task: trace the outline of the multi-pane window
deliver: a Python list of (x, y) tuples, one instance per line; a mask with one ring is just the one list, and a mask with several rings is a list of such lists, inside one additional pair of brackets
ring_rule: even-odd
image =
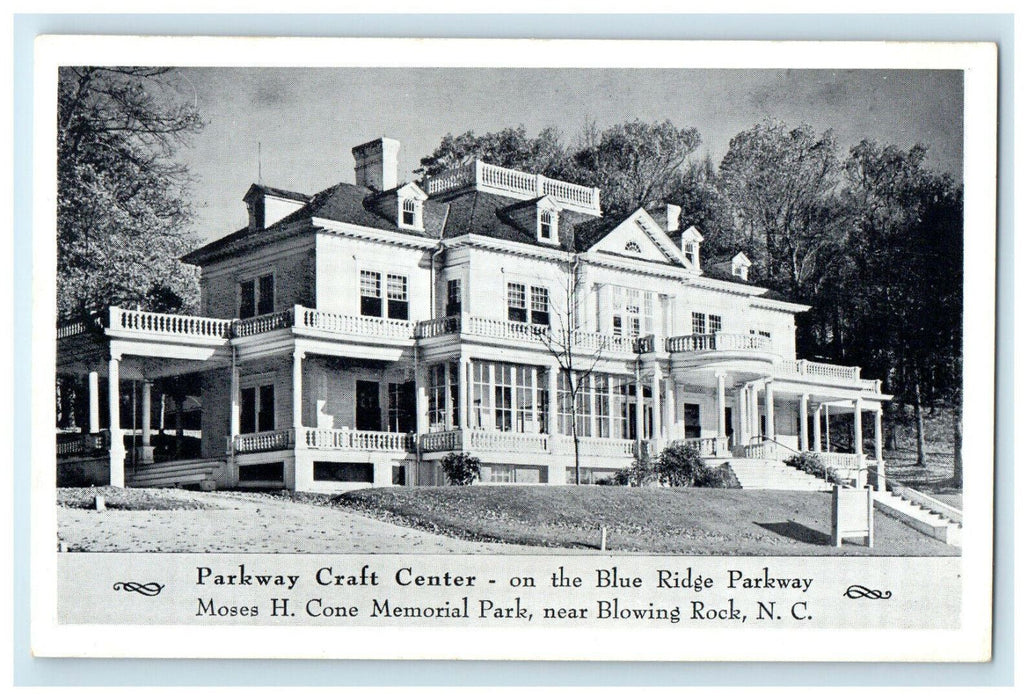
[(512, 321), (527, 322), (527, 310), (526, 289), (524, 285), (516, 283), (508, 283), (507, 288), (508, 319)]
[(516, 427), (517, 432), (535, 432), (534, 418), (535, 414), (535, 396), (533, 392), (534, 378), (537, 368), (525, 365), (520, 365), (514, 367), (514, 388)]
[(550, 320), (549, 297), (549, 292), (547, 288), (538, 286), (529, 286), (519, 283), (510, 282), (507, 286), (508, 319), (512, 321), (542, 325), (549, 325)]
[(708, 317), (708, 333), (711, 334), (720, 333), (722, 330), (722, 316), (709, 314)]
[(414, 432), (416, 428), (415, 423), (416, 412), (415, 407), (415, 389), (414, 382), (395, 383), (389, 382), (388, 387), (388, 411), (389, 431), (396, 432)]
[(446, 301), (445, 316), (454, 316), (459, 315), (462, 311), (461, 284), (460, 279), (452, 279), (446, 281)]
[(274, 388), (272, 384), (258, 386), (247, 387), (240, 389), (240, 431), (244, 434), (275, 430), (275, 399)]
[(771, 331), (759, 330), (751, 329), (750, 332), (751, 335), (758, 335), (767, 338), (771, 338)]
[(530, 323), (540, 325), (549, 325), (550, 320), (549, 305), (549, 293), (547, 288), (544, 287), (530, 286), (531, 308)]
[(512, 409), (513, 403), (513, 385), (511, 376), (512, 366), (501, 363), (494, 363), (494, 390), (495, 426), (497, 430), (507, 432), (514, 431)]
[(403, 320), (409, 319), (408, 308), (408, 281), (405, 276), (392, 274), (386, 274), (387, 302), (387, 314), (388, 318)]
[(555, 237), (555, 233), (557, 218), (557, 213), (543, 208), (539, 213), (538, 220), (539, 238), (545, 240), (551, 240)]
[(417, 215), (418, 205), (416, 201), (412, 199), (405, 199), (402, 203), (402, 220), (401, 222), (403, 226), (413, 227), (417, 227)]
[(379, 272), (363, 270), (360, 274), (360, 312), (362, 316), (381, 317), (404, 320), (408, 320), (408, 280), (406, 276), (390, 273), (383, 275)]
[(484, 362), (473, 362), (471, 368), (472, 379), (471, 388), (472, 426), (477, 428), (488, 429), (493, 426), (492, 404), (491, 364)]
[(634, 338), (653, 333), (653, 315), (654, 293), (640, 290), (615, 286), (613, 290), (613, 331), (614, 335)]
[(596, 437), (610, 437), (611, 409), (610, 411), (611, 398), (609, 388), (609, 379), (608, 375), (600, 374), (594, 375), (593, 389), (594, 393), (595, 409), (594, 413), (596, 422), (595, 433)]
[(239, 282), (239, 318), (247, 318), (274, 312), (275, 281), (273, 273)]
[(692, 333), (696, 335), (702, 335), (706, 333), (706, 318), (704, 313), (696, 312), (692, 312)]
[(607, 374), (594, 373), (585, 379), (577, 389), (574, 404), (566, 381), (562, 375), (558, 389), (558, 429), (561, 434), (572, 435), (574, 429), (580, 437), (611, 437), (612, 433), (617, 437), (627, 437), (621, 418), (611, 413), (612, 400), (611, 387), (613, 383), (616, 400), (623, 388), (623, 380), (616, 378), (612, 381)]
[(446, 365), (440, 364), (429, 367), (428, 400), (428, 415), (430, 429), (434, 431), (446, 429), (447, 404), (446, 397)]
[(382, 316), (382, 279), (380, 273), (365, 270), (360, 272), (360, 313), (364, 316), (373, 316), (378, 317)]
[(471, 389), (472, 427), (510, 432), (532, 433), (545, 431), (547, 394), (544, 390), (543, 370), (538, 367), (497, 362), (473, 361), (471, 367), (472, 376)]

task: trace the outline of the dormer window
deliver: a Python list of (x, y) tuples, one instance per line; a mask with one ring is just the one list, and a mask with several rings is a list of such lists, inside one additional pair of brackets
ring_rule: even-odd
[(752, 264), (751, 262), (743, 252), (739, 252), (730, 262), (730, 270), (733, 275), (745, 281), (748, 281), (749, 269)]
[(538, 231), (539, 239), (547, 241), (556, 241), (557, 220), (558, 216), (557, 212), (549, 209), (540, 209), (538, 219)]
[(681, 246), (682, 252), (691, 268), (696, 270), (700, 270), (700, 245), (704, 238), (695, 227), (691, 226), (681, 235)]
[(699, 243), (688, 240), (684, 242), (684, 254), (687, 258), (693, 267), (699, 267), (698, 254), (699, 256)]
[(401, 207), (400, 227), (407, 228), (423, 229), (422, 216), (422, 207), (420, 202), (414, 199), (407, 198), (402, 200)]

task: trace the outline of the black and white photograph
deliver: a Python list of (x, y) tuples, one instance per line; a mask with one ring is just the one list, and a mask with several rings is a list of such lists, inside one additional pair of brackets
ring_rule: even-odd
[[(990, 417), (972, 419), (991, 398), (991, 342), (966, 326), (991, 303), (991, 269), (973, 247), (994, 246), (995, 220), (982, 216), (995, 184), (971, 178), (974, 148), (994, 136), (995, 88), (974, 91), (974, 66), (994, 72), (994, 51), (948, 54), (922, 44), (897, 67), (823, 67), (823, 59), (697, 67), (693, 45), (675, 43), (653, 64), (606, 63), (629, 46), (592, 41), (590, 65), (564, 60), (533, 67), (520, 58), (545, 42), (478, 42), (500, 65), (483, 65), (464, 42), (440, 42), (470, 62), (420, 64), (423, 47), (368, 40), (359, 65), (227, 65), (205, 44), (203, 61), (56, 60), (52, 74), (54, 193), (52, 266), (53, 382), (36, 390), (52, 421), (53, 454), (34, 463), (36, 482), (51, 503), (57, 625), (95, 624), (272, 625), (517, 625), (623, 634), (630, 629), (832, 629), (962, 631), (965, 618), (987, 633), (989, 609), (964, 610), (990, 576), (991, 478)], [(971, 122), (973, 96), (988, 94), (991, 121)], [(106, 599), (123, 601), (135, 611), (112, 617)]]

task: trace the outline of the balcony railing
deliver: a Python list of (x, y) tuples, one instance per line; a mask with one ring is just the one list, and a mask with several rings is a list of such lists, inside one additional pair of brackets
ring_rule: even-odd
[(354, 316), (332, 313), (296, 306), (295, 311), (295, 327), (333, 333), (405, 340), (413, 337), (414, 324), (408, 321), (377, 317)]
[[(579, 437), (579, 448), (580, 456), (595, 457), (627, 457), (632, 459), (635, 454), (637, 440), (616, 438)], [(554, 436), (555, 451), (562, 454), (574, 454), (574, 439), (569, 436)]]
[(860, 377), (860, 368), (815, 362), (804, 360), (782, 362), (777, 369), (783, 375), (797, 375), (807, 377), (813, 377), (825, 379), (833, 379), (851, 381), (858, 381)]
[(549, 195), (562, 204), (580, 210), (595, 213), (600, 212), (599, 189), (575, 184), (485, 163), (478, 159), (471, 163), (428, 178), (423, 183), (423, 189), (431, 196), (471, 186), (494, 191), (521, 199), (529, 199)]
[(237, 435), (233, 439), (234, 453), (246, 453), (290, 449), (294, 446), (294, 429), (282, 429), (278, 430)]
[(56, 444), (56, 453), (58, 458), (70, 458), (102, 452), (108, 448), (108, 434), (104, 432), (90, 434), (86, 433), (57, 433)]
[(294, 323), (294, 310), (288, 310), (234, 321), (233, 332), (233, 337), (246, 337), (284, 328), (290, 328)]
[[(557, 348), (565, 346), (569, 341), (560, 330), (543, 325), (470, 316), (464, 315), (434, 319), (417, 322), (414, 332), (415, 338), (424, 339), (461, 333), (468, 335), (496, 339), (530, 342)], [(573, 351), (591, 354), (600, 352), (617, 353), (634, 353), (636, 339), (593, 332), (575, 331), (570, 336)]]
[(407, 452), (413, 448), (413, 434), (407, 433), (334, 429), (302, 428), (302, 438), (298, 442), (299, 446), (314, 449)]
[(436, 452), (448, 452), (461, 450), (462, 438), (459, 430), (448, 431), (427, 433), (420, 436), (420, 441), (421, 451), (425, 453)]
[(197, 316), (191, 316), (122, 309), (118, 307), (109, 307), (109, 331), (131, 331), (145, 333), (209, 339), (223, 339), (229, 337), (232, 321), (228, 319), (220, 319)]
[(668, 338), (666, 342), (666, 348), (669, 353), (684, 352), (729, 351), (770, 351), (772, 347), (772, 339), (766, 336), (749, 334), (713, 333), (711, 334), (695, 334)]

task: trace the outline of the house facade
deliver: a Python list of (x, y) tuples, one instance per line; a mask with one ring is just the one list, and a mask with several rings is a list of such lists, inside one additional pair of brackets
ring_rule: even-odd
[[(599, 190), (477, 161), (419, 182), (398, 182), (398, 141), (382, 138), (353, 148), (355, 184), (338, 184), (311, 195), (254, 184), (244, 196), (249, 225), (188, 254), (184, 260), (201, 268), (201, 310), (197, 317), (112, 308), (101, 318), (58, 328), (58, 378), (72, 404), (58, 433), (58, 466), (78, 466), (97, 481), (120, 485), (178, 484), (330, 491), (371, 486), (443, 484), (441, 458), (462, 450), (482, 459), (482, 482), (560, 484), (573, 482), (577, 446), (582, 481), (593, 483), (629, 466), (635, 455), (686, 440), (714, 460), (777, 460), (801, 450), (812, 450), (859, 485), (881, 470), (881, 382), (860, 378), (858, 369), (797, 358), (794, 315), (808, 309), (752, 284), (748, 257), (703, 263), (707, 241), (695, 227), (681, 231), (679, 207), (666, 205), (613, 218), (601, 216)], [(190, 430), (170, 425), (169, 406), (198, 405), (200, 416)], [(853, 445), (836, 450), (829, 438), (830, 420), (852, 420)]]

